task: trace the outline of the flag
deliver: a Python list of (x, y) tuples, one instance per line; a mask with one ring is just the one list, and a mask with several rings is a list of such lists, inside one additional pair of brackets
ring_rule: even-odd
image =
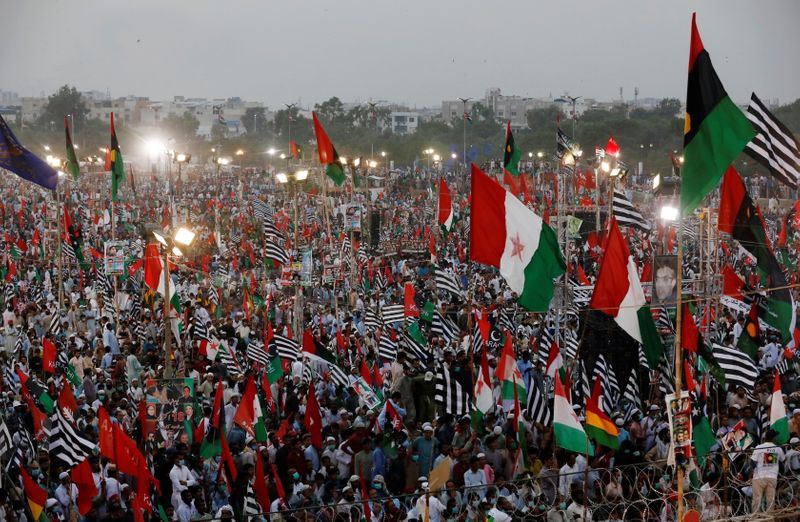
[(742, 352), (750, 356), (756, 363), (759, 359), (759, 349), (762, 344), (762, 338), (760, 324), (761, 297), (755, 294), (750, 310), (745, 318), (745, 322), (743, 330), (739, 336), (737, 343), (737, 348)]
[(66, 142), (66, 171), (71, 174), (76, 181), (80, 173), (79, 164), (70, 134), (67, 116), (64, 116), (64, 123)]
[(706, 409), (705, 390), (705, 377), (702, 385), (704, 393), (698, 393), (695, 389), (690, 389), (691, 408), (692, 435), (696, 456), (703, 458), (708, 454), (717, 441), (713, 431), (710, 425)]
[(438, 364), (437, 368), (434, 401), (442, 406), (445, 413), (459, 417), (469, 413), (470, 409), (470, 402), (468, 393), (455, 378), (451, 373), (450, 370), (445, 368), (443, 364)]
[(643, 216), (633, 205), (624, 192), (618, 189), (613, 189), (612, 210), (613, 215), (617, 220), (620, 226), (624, 226), (637, 228), (643, 231), (648, 232), (651, 228), (649, 223)]
[(579, 420), (570, 403), (567, 398), (567, 394), (561, 381), (560, 376), (557, 375), (555, 379), (554, 404), (553, 408), (554, 412), (554, 420), (553, 425), (556, 445), (567, 450), (582, 454), (594, 455), (594, 449), (589, 443), (586, 433), (581, 425)]
[(787, 443), (789, 439), (789, 430), (788, 419), (786, 415), (786, 411), (782, 396), (779, 372), (776, 369), (770, 408), (770, 428), (776, 431), (778, 435), (773, 442), (777, 445), (782, 445)]
[(663, 350), (661, 339), (656, 329), (639, 280), (637, 267), (621, 234), (615, 218), (612, 217), (611, 225), (603, 247), (604, 253), (589, 308), (599, 310), (611, 316), (624, 332), (643, 345), (644, 351), (651, 369), (656, 369)]
[(253, 490), (263, 513), (270, 513), (270, 503), (268, 484), (263, 464), (263, 460), (259, 454), (256, 458), (253, 489)]
[(341, 186), (345, 179), (344, 168), (337, 152), (320, 122), (315, 112), (312, 112), (312, 116), (320, 163), (326, 165), (326, 175), (332, 179), (337, 186)]
[(514, 356), (513, 346), (513, 342), (511, 334), (506, 334), (503, 348), (495, 372), (495, 376), (500, 380), (501, 386), (501, 396), (503, 407), (506, 411), (510, 411), (514, 405), (514, 400), (515, 392), (518, 396), (527, 397), (524, 380)]
[(586, 406), (586, 435), (601, 445), (613, 449), (619, 449), (619, 431), (614, 423), (600, 407), (600, 400), (602, 383), (600, 378), (595, 380), (592, 394)]
[(745, 390), (753, 390), (759, 373), (755, 364), (751, 358), (737, 349), (715, 344), (712, 350), (713, 356), (723, 371), (726, 385), (731, 385), (734, 387), (742, 386)]
[(703, 198), (717, 186), (724, 172), (755, 135), (755, 130), (743, 113), (729, 98), (713, 67), (709, 54), (705, 50), (696, 25), (696, 13), (692, 17), (688, 80), (684, 134), (684, 161), (681, 176), (681, 209), (684, 215), (695, 209)]
[(317, 399), (314, 385), (309, 385), (305, 414), (303, 424), (310, 435), (310, 439), (313, 446), (317, 448), (322, 448), (323, 443), (322, 436), (322, 422), (320, 410)]
[(258, 441), (267, 441), (267, 434), (265, 422), (253, 377), (251, 375), (247, 382), (238, 407), (232, 421), (240, 426), (252, 437)]
[[(92, 469), (89, 463), (88, 459), (84, 459), (82, 463), (72, 469), (70, 473), (72, 482), (75, 484), (78, 490), (78, 496), (77, 503), (80, 514), (84, 517), (91, 508), (93, 503), (93, 499), (98, 495), (98, 491), (94, 481)], [(143, 481), (143, 478), (138, 479)]]
[(794, 302), (784, 274), (771, 248), (770, 241), (765, 230), (760, 212), (748, 193), (741, 178), (732, 166), (725, 173), (721, 190), (718, 223), (719, 230), (730, 234), (748, 252), (755, 257), (758, 270), (767, 287), (772, 289), (766, 301), (766, 311), (763, 318), (766, 323), (781, 332), (783, 342), (787, 343), (791, 340), (795, 323)]
[(290, 152), (292, 156), (292, 158), (296, 159), (300, 159), (300, 158), (302, 154), (302, 150), (301, 146), (299, 146), (297, 142), (293, 140), (290, 140)]
[(407, 282), (404, 287), (404, 317), (419, 317), (420, 313), (419, 309), (416, 303), (415, 298), (416, 293), (413, 284), (409, 282)]
[(605, 154), (610, 155), (608, 156), (618, 157), (620, 152), (620, 147), (612, 136), (610, 136), (607, 142), (605, 149)]
[(554, 340), (553, 340), (549, 350), (545, 374), (554, 379), (557, 373), (563, 366), (563, 360), (558, 346)]
[(4, 119), (0, 115), (0, 168), (8, 170), (29, 181), (51, 190), (55, 190), (58, 180), (58, 172), (44, 161), (23, 147), (17, 139)]
[(470, 260), (497, 267), (513, 292), (517, 293), (519, 303), (529, 311), (547, 312), (553, 294), (553, 279), (563, 274), (566, 269), (566, 264), (560, 251), (555, 233), (540, 217), (529, 210), (524, 204), (472, 164), (472, 204), (470, 220)]
[(23, 487), (34, 522), (38, 522), (43, 511), (48, 498), (47, 491), (39, 486), (29, 475), (24, 468), (20, 468), (20, 474), (22, 478)]
[(489, 371), (487, 352), (483, 348), (480, 368), (474, 391), (475, 399), (475, 405), (478, 411), (484, 414), (491, 410), (494, 405), (492, 386)]
[(52, 341), (45, 337), (42, 341), (42, 368), (45, 373), (55, 373), (56, 353), (56, 347)]
[(438, 218), (439, 225), (444, 232), (449, 232), (453, 225), (454, 214), (451, 196), (449, 189), (444, 179), (440, 177), (439, 182)]
[(114, 113), (110, 113), (110, 130), (111, 140), (109, 149), (106, 156), (105, 167), (105, 171), (109, 171), (112, 176), (112, 201), (118, 201), (118, 193), (119, 185), (125, 178), (124, 165), (115, 129), (114, 120)]
[(745, 152), (768, 169), (774, 177), (792, 188), (797, 190), (800, 179), (800, 146), (792, 131), (776, 118), (753, 92), (746, 115), (758, 134), (746, 146)]
[(522, 154), (520, 148), (516, 146), (509, 120), (507, 124), (505, 139), (503, 165), (504, 171), (509, 173), (515, 176), (519, 175), (518, 165)]

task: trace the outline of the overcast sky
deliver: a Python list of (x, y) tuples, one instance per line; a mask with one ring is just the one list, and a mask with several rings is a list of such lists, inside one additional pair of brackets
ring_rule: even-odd
[(753, 90), (763, 99), (779, 98), (783, 104), (800, 97), (800, 30), (800, 2), (796, 0), (692, 0), (491, 1), (395, 0), (286, 0), (0, 0), (3, 8), (0, 36), (1, 89), (25, 95), (48, 94), (65, 82), (84, 90), (108, 90), (115, 97), (133, 94), (161, 100), (180, 94), (189, 97), (240, 97), (264, 102), (272, 107), (300, 99), (304, 107), (335, 95), (346, 101), (386, 100), (420, 106), (438, 106), (441, 100), (462, 96), (481, 97), (489, 86), (500, 87), (505, 94), (539, 97), (568, 93), (607, 100), (618, 97), (620, 85), (629, 99), (638, 85), (640, 97), (685, 97), (691, 11), (697, 9), (699, 30), (721, 80), (735, 102), (745, 102)]

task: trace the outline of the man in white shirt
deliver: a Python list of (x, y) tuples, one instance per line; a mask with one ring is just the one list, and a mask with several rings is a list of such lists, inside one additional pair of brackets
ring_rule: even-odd
[(77, 486), (71, 482), (69, 472), (61, 472), (59, 475), (60, 484), (55, 491), (55, 496), (61, 506), (64, 513), (66, 513), (77, 503), (78, 491)]
[(177, 512), (182, 503), (181, 497), (181, 493), (186, 490), (191, 486), (194, 486), (196, 482), (192, 474), (181, 457), (177, 457), (174, 465), (169, 474), (171, 480), (173, 493), (172, 494), (171, 502), (176, 512)]
[(778, 433), (770, 428), (765, 435), (765, 442), (756, 446), (751, 456), (754, 466), (752, 481), (752, 514), (761, 511), (762, 498), (766, 493), (766, 507), (765, 511), (769, 512), (773, 508), (780, 463), (784, 460), (784, 451), (772, 442)]
[(423, 482), (422, 487), (426, 492), (423, 496), (419, 497), (415, 505), (417, 512), (422, 516), (422, 520), (429, 520), (429, 522), (441, 522), (442, 518), (440, 514), (446, 510), (446, 506), (435, 496), (431, 495), (428, 491), (429, 482)]
[(468, 492), (474, 492), (478, 494), (479, 498), (485, 497), (487, 480), (484, 470), (480, 468), (479, 456), (484, 456), (482, 453), (477, 456), (473, 456), (470, 460), (470, 467), (464, 474), (464, 485)]

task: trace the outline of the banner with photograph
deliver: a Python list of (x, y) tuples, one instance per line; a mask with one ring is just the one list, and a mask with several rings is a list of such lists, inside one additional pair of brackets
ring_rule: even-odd
[(147, 434), (153, 433), (157, 442), (164, 442), (169, 448), (177, 442), (189, 442), (190, 433), (193, 422), (200, 418), (201, 413), (198, 409), (195, 393), (194, 380), (190, 378), (178, 378), (158, 380), (149, 379), (146, 383), (146, 422)]
[(128, 246), (126, 241), (107, 241), (104, 245), (104, 263), (106, 275), (121, 275), (124, 273), (125, 265), (125, 260), (128, 254)]

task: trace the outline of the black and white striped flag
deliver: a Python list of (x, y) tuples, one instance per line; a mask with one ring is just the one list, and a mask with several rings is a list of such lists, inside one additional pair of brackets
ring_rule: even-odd
[(459, 417), (469, 413), (470, 409), (470, 402), (468, 393), (462, 389), (461, 385), (441, 363), (437, 367), (435, 390), (435, 401), (444, 406), (444, 411), (449, 414)]
[(528, 391), (527, 406), (528, 417), (533, 421), (541, 423), (545, 426), (549, 426), (552, 421), (552, 417), (549, 405), (546, 396), (536, 384), (533, 384)]
[(284, 247), (277, 243), (276, 239), (269, 237), (266, 241), (266, 257), (267, 257), (283, 265), (287, 265), (289, 262), (289, 256)]
[(616, 189), (613, 191), (612, 208), (613, 214), (620, 226), (633, 227), (645, 231), (649, 231), (651, 227), (647, 220), (643, 216), (633, 205), (623, 191)]
[(293, 362), (299, 360), (300, 356), (300, 347), (298, 342), (285, 336), (278, 334), (274, 334), (273, 339), (278, 355), (282, 358), (287, 359)]
[(244, 499), (243, 510), (245, 517), (255, 517), (261, 513), (261, 507), (256, 498), (252, 486), (248, 481)]
[(396, 359), (397, 353), (397, 343), (393, 341), (388, 331), (385, 331), (381, 333), (378, 349), (379, 357), (384, 360), (393, 361)]
[(435, 270), (435, 279), (437, 292), (441, 292), (448, 293), (460, 298), (464, 297), (463, 291), (454, 274), (451, 270), (443, 269), (437, 267)]
[(266, 349), (263, 344), (257, 341), (251, 341), (248, 345), (246, 351), (246, 355), (248, 359), (264, 366), (268, 365), (269, 359)]
[(603, 411), (607, 414), (611, 414), (615, 404), (619, 395), (619, 387), (613, 369), (606, 361), (605, 357), (602, 353), (596, 360), (593, 375), (593, 381), (601, 379), (601, 402)]
[(793, 132), (789, 129), (772, 114), (756, 95), (752, 93), (751, 102), (747, 109), (747, 117), (757, 132), (755, 138), (745, 147), (745, 151), (752, 157), (767, 168), (775, 178), (794, 189), (798, 187), (800, 180), (800, 145), (794, 136)]
[(374, 308), (371, 307), (367, 309), (365, 316), (364, 323), (367, 329), (373, 332), (377, 331), (381, 326), (381, 322), (378, 313)]
[(382, 311), (382, 316), (384, 324), (390, 324), (404, 321), (404, 305), (400, 304), (398, 305), (387, 305), (383, 306)]
[(262, 221), (262, 230), (265, 236), (284, 237), (278, 229), (271, 217), (265, 217)]
[(404, 349), (410, 359), (416, 359), (423, 363), (423, 365), (427, 362), (429, 355), (427, 348), (416, 341), (404, 331), (400, 331), (400, 344)]
[(262, 200), (255, 198), (252, 203), (253, 211), (254, 216), (258, 219), (272, 218), (273, 212), (270, 206)]
[(714, 358), (724, 373), (727, 385), (742, 386), (746, 390), (753, 390), (759, 373), (757, 368), (751, 357), (736, 348), (730, 348), (714, 343), (712, 353)]
[(242, 375), (244, 373), (242, 367), (237, 359), (234, 349), (224, 342), (220, 342), (218, 345), (218, 355), (221, 361), (225, 366), (228, 374), (232, 376)]
[(448, 345), (455, 339), (457, 338), (458, 332), (458, 327), (445, 317), (436, 309), (433, 316), (431, 329), (432, 333), (443, 338)]
[(623, 399), (632, 405), (640, 411), (642, 411), (642, 404), (639, 389), (639, 385), (637, 376), (638, 374), (636, 369), (632, 369), (631, 374), (623, 394)]
[(13, 445), (13, 441), (11, 435), (7, 426), (4, 420), (0, 418), (0, 456), (4, 455), (11, 449)]
[(49, 443), (49, 455), (58, 470), (59, 464), (64, 472), (79, 464), (95, 450), (96, 444), (82, 435), (72, 424), (70, 420), (66, 418), (61, 408), (56, 408), (54, 415), (50, 417), (52, 422)]

